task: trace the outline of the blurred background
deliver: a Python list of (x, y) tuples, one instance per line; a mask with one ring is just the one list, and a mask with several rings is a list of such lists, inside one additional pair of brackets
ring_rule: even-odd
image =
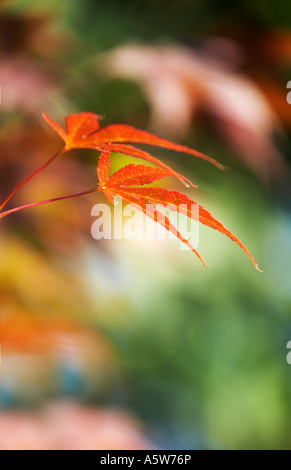
[[(3, 219), (0, 228), (0, 449), (286, 449), (291, 447), (291, 366), (286, 362), (287, 343), (291, 338), (291, 214), (290, 165), (291, 104), (287, 101), (291, 76), (291, 4), (287, 0), (267, 1), (169, 0), (66, 0), (62, 1), (2, 0), (0, 4), (0, 80), (2, 95), (0, 110), (0, 195), (3, 200), (15, 185), (60, 149), (61, 141), (41, 119), (43, 110), (61, 124), (69, 112), (90, 111), (103, 115), (102, 125), (116, 122), (129, 124), (191, 146), (227, 165), (230, 171), (222, 172), (205, 162), (186, 155), (151, 148), (153, 153), (200, 185), (186, 193), (207, 208), (247, 245), (264, 273), (258, 273), (241, 250), (227, 238), (201, 226), (199, 251), (211, 268), (205, 269), (190, 251), (180, 251), (178, 241), (93, 240), (91, 236), (91, 207), (103, 199), (93, 195), (25, 211)], [(95, 185), (98, 153), (88, 150), (70, 151), (16, 194), (9, 207), (87, 189)], [(113, 169), (132, 160), (124, 156), (113, 155)], [(169, 187), (185, 191), (175, 181)]]

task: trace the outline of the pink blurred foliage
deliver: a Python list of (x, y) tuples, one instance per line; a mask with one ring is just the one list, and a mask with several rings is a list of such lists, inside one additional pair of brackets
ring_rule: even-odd
[(278, 116), (264, 94), (251, 78), (239, 71), (239, 65), (243, 58), (240, 49), (230, 40), (220, 38), (209, 42), (197, 51), (180, 46), (156, 47), (130, 44), (119, 47), (101, 57), (102, 67), (109, 76), (125, 78), (138, 82), (147, 96), (151, 109), (150, 126), (155, 132), (177, 138), (184, 138), (191, 126), (192, 122), (198, 115), (198, 111), (205, 113), (210, 119), (211, 124), (225, 142), (244, 162), (250, 169), (266, 182), (277, 181), (283, 177), (285, 170), (285, 162), (274, 142), (274, 132), (282, 133), (282, 127)]
[(72, 402), (58, 402), (50, 405), (40, 412), (16, 411), (5, 411), (0, 414), (0, 450), (143, 450), (156, 448), (153, 444), (145, 438), (142, 432), (140, 423), (130, 416), (120, 410), (95, 408)]
[(54, 96), (56, 100), (63, 101), (54, 81), (50, 76), (49, 71), (43, 67), (26, 59), (12, 56), (8, 57), (0, 57), (1, 95), (1, 110), (7, 112), (20, 112), (18, 111), (34, 114), (38, 119), (43, 109), (50, 109), (54, 108), (52, 97)]
[(51, 21), (48, 17), (30, 13), (20, 15), (9, 13), (0, 7), (0, 66), (1, 88), (1, 110), (5, 112), (21, 112), (34, 115), (39, 118), (43, 109), (55, 109), (55, 102), (60, 107), (65, 106), (65, 100), (59, 88), (58, 83), (61, 73), (49, 58), (64, 50), (66, 42), (64, 36), (54, 34), (50, 29)]

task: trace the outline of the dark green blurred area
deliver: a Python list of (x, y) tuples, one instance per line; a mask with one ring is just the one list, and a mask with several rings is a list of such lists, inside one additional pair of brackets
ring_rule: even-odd
[[(283, 138), (279, 135), (277, 144), (285, 164), (285, 179), (268, 183), (252, 172), (243, 159), (239, 160), (218, 132), (213, 132), (206, 116), (193, 119), (184, 143), (211, 155), (231, 168), (224, 173), (194, 158), (160, 151), (161, 156), (200, 186), (191, 194), (237, 235), (249, 249), (264, 272), (257, 272), (239, 248), (216, 232), (201, 227), (199, 250), (210, 266), (207, 271), (190, 252), (179, 251), (179, 244), (166, 242), (166, 248), (152, 248), (127, 241), (109, 241), (97, 243), (90, 239), (90, 225), (87, 221), (83, 232), (76, 229), (82, 248), (76, 255), (48, 246), (32, 229), (38, 225), (30, 214), (10, 222), (1, 246), (11, 236), (41, 255), (44, 263), (51, 263), (58, 276), (75, 276), (79, 298), (70, 300), (70, 278), (61, 302), (56, 297), (46, 300), (21, 297), (21, 302), (41, 315), (49, 312), (69, 318), (72, 310), (76, 322), (103, 336), (114, 352), (113, 366), (94, 378), (73, 368), (60, 368), (54, 377), (59, 384), (54, 391), (42, 389), (36, 393), (38, 406), (49, 399), (66, 396), (100, 406), (116, 406), (141, 419), (150, 440), (165, 449), (289, 449), (291, 444), (290, 410), (291, 406), (291, 366), (286, 362), (287, 343), (291, 338), (291, 259), (290, 148), (290, 125), (282, 119)], [(64, 100), (48, 96), (52, 117), (85, 110), (104, 115), (103, 124), (121, 122), (147, 129), (151, 106), (140, 84), (124, 78), (110, 78), (96, 67), (98, 55), (128, 42), (153, 46), (178, 44), (184, 47), (197, 48), (205, 39), (216, 35), (235, 38), (248, 55), (247, 37), (259, 37), (269, 31), (290, 33), (291, 6), (289, 2), (280, 0), (275, 3), (263, 1), (153, 1), (100, 1), (86, 0), (38, 2), (20, 1), (4, 2), (1, 12), (3, 22), (9, 16), (24, 18), (33, 13), (45, 18), (47, 31), (58, 40), (43, 57), (39, 50), (20, 51), (18, 55), (48, 68)], [(263, 74), (269, 73), (286, 97), (286, 84), (291, 78), (291, 62), (256, 62), (254, 57), (247, 56), (242, 71), (253, 81), (260, 66)], [(3, 408), (33, 407), (35, 390), (23, 398), (17, 386), (8, 390), (0, 384), (0, 402)], [(8, 109), (1, 113), (1, 126), (19, 119), (32, 126), (40, 126), (37, 117), (23, 111)], [(94, 152), (79, 152), (74, 156), (79, 165), (95, 177)], [(0, 279), (12, 298), (19, 294), (17, 285), (6, 283), (4, 267)], [(33, 290), (41, 280), (36, 271), (28, 278), (27, 287)], [(87, 217), (90, 222), (91, 199), (79, 209), (88, 211)], [(38, 142), (25, 149), (28, 159), (30, 147), (36, 152)], [(54, 234), (56, 239), (63, 228), (59, 225)], [(67, 157), (61, 170), (65, 177)]]

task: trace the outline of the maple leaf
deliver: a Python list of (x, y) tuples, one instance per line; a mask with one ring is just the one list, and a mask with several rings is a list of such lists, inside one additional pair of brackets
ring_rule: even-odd
[[(171, 171), (164, 169), (146, 166), (141, 164), (139, 165), (130, 164), (123, 167), (109, 177), (110, 159), (110, 155), (109, 151), (103, 151), (100, 157), (97, 169), (99, 180), (98, 190), (103, 192), (110, 202), (114, 202), (114, 197), (119, 197), (126, 202), (132, 205), (173, 234), (189, 248), (191, 249), (205, 266), (207, 266), (195, 248), (180, 234), (176, 228), (164, 214), (156, 208), (154, 211), (149, 210), (149, 205), (161, 205), (186, 216), (220, 232), (228, 237), (242, 248), (257, 269), (260, 270), (254, 259), (244, 245), (223, 224), (213, 217), (213, 215), (186, 195), (182, 193), (161, 188), (151, 187), (142, 187), (145, 185), (166, 177), (172, 176)], [(198, 210), (193, 212), (193, 204)]]
[[(100, 129), (99, 122), (100, 116), (89, 112), (77, 113), (66, 116), (66, 131), (53, 121), (44, 113), (44, 117), (49, 124), (61, 137), (65, 141), (65, 146), (39, 168), (21, 182), (17, 186), (0, 205), (0, 219), (21, 210), (63, 200), (102, 191), (112, 204), (117, 196), (140, 210), (146, 215), (172, 233), (197, 255), (201, 262), (206, 266), (203, 260), (197, 251), (177, 230), (167, 217), (156, 206), (161, 205), (170, 210), (175, 211), (218, 231), (228, 237), (242, 248), (255, 266), (260, 271), (258, 266), (245, 246), (221, 223), (213, 217), (211, 213), (182, 193), (161, 188), (143, 187), (165, 177), (176, 176), (186, 185), (187, 179), (154, 157), (144, 151), (121, 142), (141, 143), (158, 146), (194, 155), (220, 166), (215, 160), (185, 146), (174, 143), (128, 125), (114, 124)], [(6, 211), (2, 210), (18, 190), (32, 178), (38, 174), (57, 158), (60, 154), (72, 148), (91, 148), (101, 152), (97, 168), (99, 185), (89, 190), (23, 205)], [(138, 158), (142, 158), (157, 165), (157, 167), (129, 164), (119, 170), (109, 177), (110, 161), (110, 152), (121, 152)], [(193, 209), (193, 205), (199, 209), (199, 215)], [(149, 206), (154, 206), (154, 211), (148, 210)]]
[(53, 121), (43, 112), (43, 117), (65, 142), (65, 150), (76, 148), (89, 148), (101, 151), (108, 150), (118, 153), (122, 153), (130, 156), (146, 160), (169, 171), (171, 175), (176, 177), (187, 186), (193, 184), (187, 178), (173, 170), (158, 159), (144, 151), (127, 144), (128, 143), (137, 143), (160, 147), (180, 152), (190, 154), (213, 164), (219, 168), (224, 170), (224, 167), (214, 159), (183, 145), (174, 143), (166, 139), (161, 138), (146, 131), (137, 129), (132, 126), (123, 124), (112, 124), (100, 129), (99, 122), (100, 116), (89, 112), (82, 112), (84, 113), (71, 114), (66, 117), (66, 131)]

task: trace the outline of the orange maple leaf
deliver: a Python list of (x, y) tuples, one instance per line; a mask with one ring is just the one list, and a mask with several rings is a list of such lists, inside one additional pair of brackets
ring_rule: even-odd
[(175, 171), (155, 157), (144, 151), (127, 144), (125, 142), (151, 145), (193, 155), (209, 162), (221, 169), (225, 168), (214, 159), (187, 147), (156, 136), (148, 132), (137, 129), (132, 126), (121, 124), (112, 124), (100, 129), (99, 122), (100, 116), (90, 112), (82, 112), (84, 113), (71, 114), (66, 117), (66, 131), (53, 121), (43, 112), (43, 117), (65, 142), (65, 150), (76, 148), (89, 148), (101, 151), (108, 150), (112, 152), (121, 153), (148, 161), (169, 171), (171, 175), (176, 177), (187, 186), (193, 184), (187, 178)]
[[(199, 254), (191, 244), (178, 232), (176, 228), (164, 214), (156, 208), (158, 204), (185, 215), (190, 218), (219, 231), (230, 238), (242, 248), (255, 266), (259, 270), (258, 266), (246, 248), (237, 238), (206, 210), (187, 196), (176, 191), (153, 187), (142, 187), (165, 177), (174, 176), (187, 185), (190, 181), (151, 155), (124, 142), (138, 143), (152, 145), (190, 154), (210, 162), (220, 168), (225, 168), (213, 159), (197, 151), (158, 137), (148, 132), (136, 129), (131, 126), (120, 124), (114, 124), (100, 129), (99, 122), (100, 116), (89, 112), (77, 113), (66, 116), (66, 131), (53, 121), (44, 113), (44, 117), (49, 124), (61, 137), (66, 145), (39, 168), (21, 182), (0, 205), (0, 219), (8, 215), (24, 209), (100, 191), (113, 203), (115, 197), (119, 197), (137, 208), (172, 233), (193, 251), (205, 266), (205, 264)], [(101, 152), (97, 169), (99, 181), (98, 187), (75, 194), (68, 195), (24, 205), (6, 211), (2, 210), (7, 203), (20, 188), (50, 164), (62, 153), (73, 148), (91, 148)], [(156, 167), (129, 164), (122, 168), (109, 177), (110, 159), (110, 152), (118, 152), (146, 160), (158, 166)], [(199, 216), (193, 209), (194, 204), (199, 210)], [(148, 210), (150, 204), (156, 209), (152, 212)]]
[[(110, 155), (109, 151), (103, 151), (99, 159), (97, 170), (99, 181), (98, 190), (103, 192), (110, 202), (114, 202), (114, 197), (119, 197), (126, 202), (132, 205), (159, 224), (172, 233), (194, 252), (201, 262), (207, 266), (195, 248), (178, 232), (176, 228), (165, 215), (156, 208), (155, 211), (149, 210), (149, 205), (161, 205), (186, 216), (220, 232), (228, 237), (242, 248), (257, 269), (260, 270), (254, 259), (246, 248), (223, 224), (213, 217), (213, 215), (186, 195), (176, 191), (171, 191), (163, 188), (149, 187), (141, 187), (145, 185), (166, 177), (172, 176), (172, 172), (166, 169), (151, 167), (144, 165), (138, 165), (130, 164), (123, 167), (109, 177), (110, 159)], [(193, 205), (199, 209), (193, 211)]]

